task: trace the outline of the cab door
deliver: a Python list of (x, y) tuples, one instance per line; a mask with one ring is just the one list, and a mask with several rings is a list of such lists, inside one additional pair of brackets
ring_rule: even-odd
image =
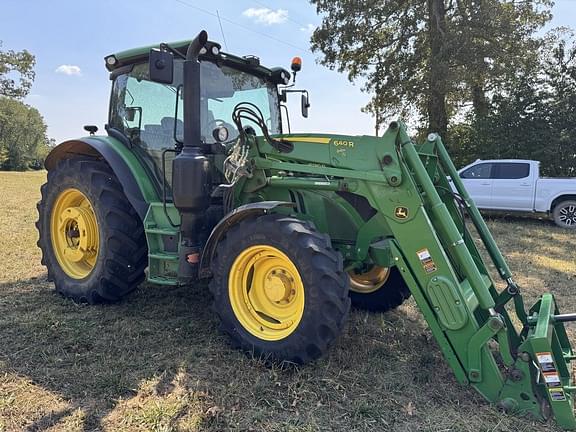
[(494, 164), (490, 162), (481, 162), (466, 169), (460, 173), (461, 180), (469, 194), (478, 208), (492, 208), (492, 198), (493, 178)]

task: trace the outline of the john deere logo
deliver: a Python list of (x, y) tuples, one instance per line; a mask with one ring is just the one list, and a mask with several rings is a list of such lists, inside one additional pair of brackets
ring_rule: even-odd
[(408, 208), (400, 206), (395, 208), (395, 217), (399, 219), (404, 219), (408, 218), (408, 214), (409, 214)]

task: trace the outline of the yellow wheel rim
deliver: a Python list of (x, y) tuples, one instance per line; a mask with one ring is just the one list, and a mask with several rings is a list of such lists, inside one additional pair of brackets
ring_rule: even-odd
[(285, 338), (296, 330), (303, 315), (304, 309), (304, 288), (302, 280), (296, 267), (290, 259), (281, 251), (274, 247), (266, 245), (255, 245), (246, 249), (237, 257), (232, 265), (229, 276), (229, 296), (233, 311), (242, 326), (253, 335), (263, 340), (276, 341)]
[(373, 293), (382, 287), (386, 282), (389, 276), (389, 268), (377, 266), (375, 266), (367, 272), (362, 273), (358, 273), (353, 270), (349, 272), (350, 282), (350, 290), (357, 293), (366, 294)]
[(50, 227), (50, 232), (53, 250), (61, 269), (70, 277), (76, 279), (82, 279), (88, 276), (95, 266), (98, 255), (99, 245), (99, 236), (97, 220), (91, 203), (83, 193), (76, 189), (65, 189), (56, 199), (51, 212)]

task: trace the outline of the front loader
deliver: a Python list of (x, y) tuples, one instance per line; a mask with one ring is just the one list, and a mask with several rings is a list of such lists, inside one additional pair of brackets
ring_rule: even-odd
[[(431, 134), (423, 144), (414, 144), (401, 121), (392, 122), (382, 137), (290, 133), (284, 102), (294, 93), (301, 93), (303, 116), (309, 111), (308, 92), (294, 88), (287, 69), (263, 67), (255, 56), (238, 57), (224, 52), (202, 32), (195, 39), (120, 52), (104, 59), (113, 84), (106, 135), (96, 135), (96, 126), (87, 126), (90, 136), (61, 143), (47, 156), (48, 181), (42, 188), (38, 224), (43, 261), (58, 292), (77, 301), (93, 303), (119, 300), (144, 280), (161, 285), (180, 285), (208, 279), (216, 312), (233, 345), (272, 361), (304, 364), (323, 355), (342, 330), (351, 306), (382, 312), (395, 308), (412, 294), (458, 381), (472, 386), (489, 401), (510, 412), (545, 420), (552, 414), (562, 428), (576, 429), (572, 394), (576, 389), (572, 382), (570, 363), (575, 358), (563, 325), (576, 316), (560, 314), (552, 294), (544, 294), (528, 311), (506, 262), (459, 177), (439, 135)], [(499, 293), (467, 227), (473, 225), (506, 287)], [(301, 68), (297, 59), (292, 66), (293, 75)]]

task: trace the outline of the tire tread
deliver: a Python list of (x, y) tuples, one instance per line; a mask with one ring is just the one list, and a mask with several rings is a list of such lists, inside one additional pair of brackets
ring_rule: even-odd
[[(78, 302), (98, 303), (103, 302), (115, 302), (134, 290), (145, 277), (144, 271), (147, 265), (147, 245), (142, 223), (127, 199), (121, 185), (110, 167), (103, 161), (87, 158), (71, 158), (61, 160), (56, 167), (48, 172), (47, 181), (41, 188), (41, 199), (37, 205), (39, 216), (36, 226), (39, 232), (39, 239), (37, 243), (42, 252), (41, 263), (47, 267), (49, 281), (53, 281), (57, 292)], [(106, 256), (102, 258), (102, 263), (93, 269), (99, 274), (90, 274), (86, 279), (76, 280), (68, 277), (59, 267), (53, 252), (50, 236), (50, 210), (47, 206), (47, 200), (53, 189), (57, 190), (60, 180), (76, 176), (82, 172), (82, 178), (86, 180), (86, 186), (97, 200), (90, 203), (95, 207), (100, 206), (104, 216), (97, 224), (104, 234), (100, 245), (105, 244)]]

